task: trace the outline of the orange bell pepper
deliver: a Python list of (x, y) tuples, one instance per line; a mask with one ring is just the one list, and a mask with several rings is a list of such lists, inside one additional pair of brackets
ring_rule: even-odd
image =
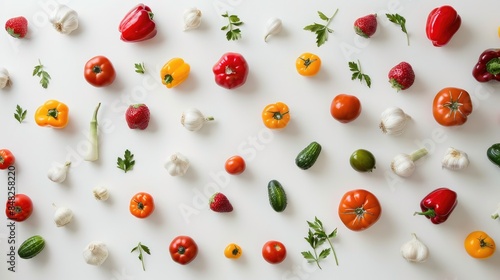
[(179, 85), (187, 79), (189, 75), (190, 71), (190, 65), (186, 63), (182, 58), (174, 58), (165, 63), (160, 72), (160, 76), (164, 85), (168, 88), (172, 88)]
[(36, 110), (35, 115), (35, 122), (40, 126), (44, 126), (56, 128), (64, 128), (67, 124), (69, 120), (69, 109), (67, 105), (63, 103), (56, 100), (48, 100), (41, 106)]
[(267, 105), (264, 109), (262, 113), (262, 119), (266, 127), (273, 129), (277, 129), (286, 127), (290, 119), (289, 109), (287, 105), (281, 102), (276, 103)]

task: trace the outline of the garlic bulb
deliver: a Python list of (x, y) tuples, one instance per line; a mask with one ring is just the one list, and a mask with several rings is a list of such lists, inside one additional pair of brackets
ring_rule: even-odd
[(0, 67), (0, 88), (2, 89), (11, 84), (11, 82), (8, 70), (2, 67)]
[(100, 186), (96, 187), (95, 187), (92, 192), (96, 200), (100, 200), (105, 201), (109, 198), (109, 193), (107, 189), (107, 188)]
[(61, 183), (64, 182), (67, 176), (67, 173), (71, 164), (69, 161), (62, 165), (57, 164), (52, 166), (48, 171), (47, 175), (50, 180), (57, 183)]
[(61, 227), (67, 224), (71, 221), (73, 217), (73, 213), (72, 210), (66, 207), (57, 207), (53, 204), (54, 207), (56, 207), (56, 210), (54, 214), (54, 221), (58, 227)]
[(181, 120), (181, 124), (187, 129), (191, 131), (196, 131), (202, 128), (207, 121), (211, 121), (215, 119), (212, 117), (205, 117), (198, 109), (194, 108), (190, 108), (182, 113)]
[(65, 5), (60, 4), (55, 7), (54, 12), (50, 15), (49, 19), (52, 24), (57, 31), (63, 34), (69, 34), (73, 31), (77, 29), (79, 25), (78, 16), (77, 12)]
[(404, 258), (408, 261), (413, 262), (424, 262), (427, 260), (429, 253), (428, 247), (417, 238), (416, 234), (412, 233), (412, 239), (409, 241), (403, 244), (400, 250), (403, 257)]
[(390, 166), (393, 172), (398, 175), (402, 177), (407, 177), (411, 176), (414, 172), (416, 168), (415, 160), (416, 161), (424, 156), (428, 153), (427, 149), (422, 148), (409, 155), (401, 153), (395, 156), (392, 161)]
[(200, 26), (201, 22), (202, 12), (198, 9), (193, 7), (188, 9), (184, 11), (184, 31), (197, 28)]
[(168, 172), (171, 176), (183, 176), (187, 171), (190, 165), (189, 160), (183, 155), (179, 153), (174, 153), (176, 154), (171, 155), (164, 165)]
[(84, 259), (87, 264), (99, 266), (100, 265), (107, 259), (108, 255), (108, 251), (107, 247), (104, 243), (100, 242), (90, 242), (92, 243), (88, 244), (86, 248), (84, 249), (83, 254)]
[(460, 170), (464, 169), (469, 165), (469, 161), (468, 156), (465, 152), (458, 150), (454, 148), (450, 147), (445, 155), (442, 160), (442, 167), (445, 168), (453, 170)]
[(381, 121), (379, 126), (383, 133), (397, 136), (403, 134), (406, 127), (407, 123), (410, 118), (403, 110), (397, 107), (390, 107), (382, 112), (381, 117)]
[(275, 35), (281, 32), (282, 28), (282, 23), (281, 19), (272, 17), (272, 18), (269, 19), (266, 24), (266, 31), (264, 39), (265, 42), (267, 42), (268, 37), (272, 35)]

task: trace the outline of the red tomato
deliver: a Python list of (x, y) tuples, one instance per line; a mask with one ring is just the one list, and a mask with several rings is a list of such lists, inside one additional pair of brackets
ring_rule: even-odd
[(225, 163), (225, 169), (229, 174), (236, 175), (240, 174), (245, 170), (246, 166), (244, 159), (240, 156), (236, 155), (229, 158)]
[(13, 220), (18, 222), (22, 222), (30, 217), (33, 211), (33, 204), (31, 199), (27, 195), (21, 194), (17, 194), (14, 196), (9, 197), (6, 203), (6, 215), (8, 219)]
[(177, 236), (170, 242), (169, 250), (172, 260), (180, 264), (185, 265), (189, 263), (195, 259), (198, 253), (198, 247), (195, 241), (191, 237), (187, 236)]
[(7, 149), (0, 149), (0, 169), (7, 169), (7, 168), (15, 163), (15, 158), (11, 151)]
[(282, 242), (272, 240), (265, 243), (262, 249), (262, 253), (263, 257), (268, 263), (275, 264), (281, 263), (286, 257), (286, 249)]
[(330, 112), (333, 118), (342, 123), (347, 123), (352, 121), (356, 119), (360, 115), (361, 111), (361, 104), (358, 98), (355, 96), (344, 94), (340, 94), (335, 96), (331, 104), (330, 108)]
[(468, 92), (460, 88), (448, 87), (439, 91), (436, 95), (433, 102), (433, 115), (435, 119), (440, 125), (447, 126), (456, 126), (464, 124), (467, 120), (468, 115), (472, 114), (473, 107), (471, 98)]

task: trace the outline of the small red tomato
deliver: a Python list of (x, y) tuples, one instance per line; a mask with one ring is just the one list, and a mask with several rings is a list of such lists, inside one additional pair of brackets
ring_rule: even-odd
[(361, 104), (358, 98), (355, 96), (344, 94), (340, 94), (335, 96), (331, 104), (330, 108), (330, 112), (333, 118), (342, 123), (348, 123), (356, 119), (360, 115), (361, 111)]
[(225, 169), (229, 174), (236, 175), (240, 174), (245, 170), (246, 166), (246, 164), (244, 160), (241, 156), (236, 155), (229, 158), (225, 163)]
[(195, 241), (191, 237), (187, 236), (176, 236), (171, 242), (169, 246), (169, 250), (172, 260), (182, 265), (186, 265), (195, 259), (198, 253), (198, 247)]
[(275, 264), (281, 263), (286, 257), (286, 249), (282, 242), (272, 240), (265, 243), (262, 249), (262, 255), (263, 257), (268, 263)]
[(11, 151), (7, 149), (0, 149), (0, 169), (6, 169), (8, 168), (15, 163), (15, 158)]
[(13, 220), (18, 222), (22, 222), (30, 217), (33, 211), (33, 204), (31, 199), (27, 195), (23, 194), (16, 194), (15, 196), (11, 196), (7, 199), (5, 212), (8, 219)]

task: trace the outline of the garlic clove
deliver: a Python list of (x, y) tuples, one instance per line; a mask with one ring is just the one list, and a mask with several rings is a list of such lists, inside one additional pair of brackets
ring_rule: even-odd
[(212, 117), (205, 117), (198, 109), (194, 108), (191, 108), (184, 111), (181, 116), (181, 123), (184, 127), (190, 131), (197, 131), (203, 127), (205, 123), (209, 121), (213, 121), (215, 119)]
[(53, 204), (54, 207), (56, 207), (56, 210), (54, 214), (54, 221), (58, 227), (60, 227), (64, 226), (69, 223), (70, 223), (73, 217), (73, 213), (72, 210), (66, 207), (57, 207)]
[(268, 37), (272, 35), (276, 35), (281, 32), (282, 28), (282, 23), (281, 19), (273, 17), (269, 19), (266, 24), (266, 32), (264, 37), (264, 41), (267, 42)]
[(429, 253), (428, 247), (417, 238), (416, 234), (412, 233), (412, 239), (401, 246), (400, 251), (402, 255), (407, 261), (411, 262), (415, 262), (419, 263), (424, 262), (428, 259)]
[(169, 159), (167, 161), (164, 166), (167, 170), (170, 175), (173, 176), (182, 176), (186, 173), (189, 168), (190, 164), (189, 160), (183, 155), (180, 153), (176, 153), (172, 155), (171, 155)]
[(11, 81), (10, 76), (8, 70), (2, 67), (0, 67), (0, 89), (2, 89), (11, 84)]
[(54, 164), (48, 171), (47, 175), (50, 180), (57, 183), (63, 183), (65, 180), (67, 176), (71, 162), (69, 161), (62, 165), (58, 164)]
[(184, 31), (185, 31), (197, 28), (200, 26), (201, 22), (202, 12), (198, 9), (193, 7), (184, 11), (183, 17), (184, 21)]
[(77, 12), (65, 5), (60, 4), (55, 7), (55, 9), (49, 17), (50, 22), (52, 23), (55, 29), (59, 32), (63, 34), (69, 34), (78, 28), (79, 24)]
[(469, 164), (469, 160), (468, 155), (464, 152), (459, 150), (452, 147), (450, 147), (447, 151), (442, 160), (442, 167), (445, 168), (452, 170), (461, 170), (466, 168)]
[(86, 263), (91, 265), (100, 266), (107, 258), (109, 253), (106, 245), (103, 243), (99, 241), (96, 241), (89, 243), (83, 252), (83, 256)]
[(109, 197), (109, 193), (107, 189), (107, 188), (100, 186), (96, 187), (92, 190), (95, 199), (97, 200), (106, 201)]
[(406, 114), (403, 110), (397, 107), (390, 107), (382, 112), (381, 116), (381, 120), (379, 126), (383, 133), (385, 134), (397, 136), (403, 134), (408, 122), (412, 118)]

